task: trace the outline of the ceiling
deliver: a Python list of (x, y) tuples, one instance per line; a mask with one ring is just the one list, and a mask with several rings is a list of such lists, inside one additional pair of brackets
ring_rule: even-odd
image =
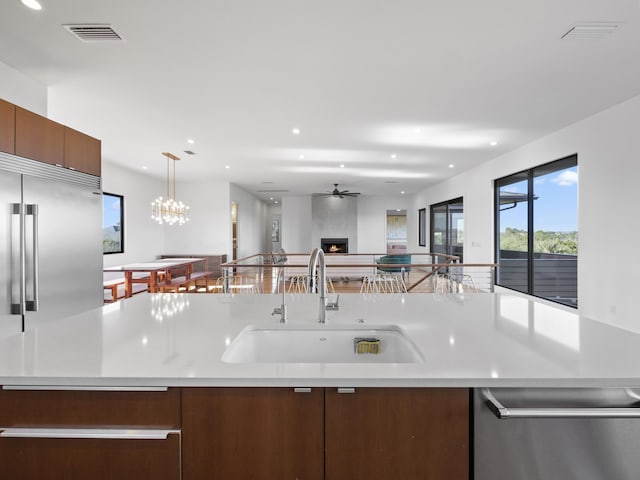
[[(540, 0), (524, 2), (509, 0), (396, 0), (392, 1), (358, 0), (192, 0), (172, 1), (108, 0), (41, 0), (42, 11), (29, 10), (18, 0), (4, 0), (0, 5), (0, 60), (49, 87), (49, 117), (103, 139), (103, 160), (162, 178), (166, 167), (165, 150), (183, 158), (177, 165), (178, 180), (208, 179), (232, 182), (264, 198), (333, 190), (333, 184), (366, 195), (409, 195), (640, 93), (640, 33), (638, 0)], [(110, 24), (124, 41), (83, 43), (61, 26), (80, 23)], [(560, 39), (578, 22), (614, 22), (619, 28), (600, 39)]]

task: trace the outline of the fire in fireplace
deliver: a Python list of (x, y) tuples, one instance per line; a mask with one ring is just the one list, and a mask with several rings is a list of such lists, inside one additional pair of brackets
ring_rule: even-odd
[(321, 238), (321, 249), (327, 254), (344, 254), (348, 253), (348, 238)]

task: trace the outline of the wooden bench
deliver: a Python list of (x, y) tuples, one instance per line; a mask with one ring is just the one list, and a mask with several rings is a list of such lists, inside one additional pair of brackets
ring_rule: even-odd
[[(104, 303), (112, 303), (120, 299), (125, 297), (125, 279), (123, 274), (116, 272), (103, 272)], [(133, 294), (141, 293), (149, 289), (148, 283), (149, 279), (149, 275), (137, 275), (133, 287)]]
[(157, 289), (159, 292), (170, 293), (170, 292), (177, 293), (182, 289), (185, 291), (189, 291), (189, 287), (193, 286), (197, 292), (197, 280), (205, 279), (205, 288), (208, 287), (209, 277), (214, 273), (206, 271), (204, 272), (198, 272), (192, 273), (188, 279), (184, 276), (175, 277), (168, 281), (158, 284)]

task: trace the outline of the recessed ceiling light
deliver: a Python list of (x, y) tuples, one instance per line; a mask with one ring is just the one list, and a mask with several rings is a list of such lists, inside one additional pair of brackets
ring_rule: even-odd
[(274, 203), (277, 204), (278, 204), (278, 203), (277, 199)]
[(299, 155), (299, 159), (301, 159), (301, 160), (305, 158), (305, 156), (303, 155)]
[(273, 201), (275, 199), (273, 197), (269, 197), (271, 198), (269, 199)]
[(345, 168), (345, 166), (346, 165), (342, 164), (341, 163), (340, 168)]
[(495, 141), (491, 141), (490, 144), (490, 146), (495, 146), (499, 143), (498, 142), (494, 140)]
[(146, 166), (142, 166), (143, 171), (144, 170), (147, 170), (149, 168)]
[(391, 158), (394, 159), (398, 158), (396, 157), (398, 156), (394, 153), (395, 154), (391, 154)]
[(404, 195), (405, 193), (405, 191), (401, 191), (400, 193)]
[(421, 133), (421, 128), (415, 128), (414, 131), (416, 134)]
[(196, 142), (192, 139), (187, 139), (187, 143), (192, 144), (193, 144)]
[(230, 169), (230, 165), (226, 165), (225, 168), (226, 169)]
[(450, 168), (454, 168), (454, 164), (449, 164), (448, 167)]
[(42, 8), (41, 4), (36, 0), (21, 0), (24, 5), (34, 10), (41, 10)]
[(301, 132), (299, 128), (294, 128), (293, 127), (292, 132), (294, 135), (299, 135)]

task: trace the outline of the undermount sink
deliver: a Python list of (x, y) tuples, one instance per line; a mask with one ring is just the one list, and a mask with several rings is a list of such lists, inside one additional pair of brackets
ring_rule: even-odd
[[(222, 361), (229, 363), (419, 363), (423, 361), (421, 353), (397, 326), (369, 326), (362, 328), (324, 325), (302, 326), (282, 325), (284, 326), (261, 327), (247, 326), (230, 345), (222, 356)], [(376, 353), (362, 353), (367, 351)]]

